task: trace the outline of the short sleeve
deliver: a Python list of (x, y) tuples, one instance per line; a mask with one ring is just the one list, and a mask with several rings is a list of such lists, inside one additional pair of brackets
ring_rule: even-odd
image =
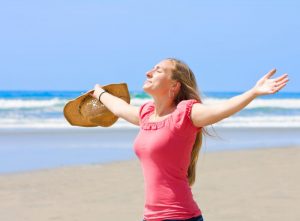
[(148, 101), (150, 102), (145, 103), (140, 107), (139, 114), (139, 123), (141, 126), (142, 122), (144, 122), (146, 116), (150, 114), (152, 111), (153, 113), (154, 107), (154, 103), (152, 101)]
[(179, 103), (175, 112), (174, 111), (173, 120), (174, 126), (178, 131), (178, 129), (183, 130), (187, 130), (198, 131), (202, 128), (198, 127), (194, 126), (194, 125), (191, 118), (191, 113), (193, 104), (197, 103), (201, 103), (200, 102), (194, 99), (189, 99), (191, 100), (184, 100)]

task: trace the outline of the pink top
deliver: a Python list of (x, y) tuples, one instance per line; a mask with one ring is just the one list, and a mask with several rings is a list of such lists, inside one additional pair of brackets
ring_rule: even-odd
[(145, 189), (145, 196), (144, 219), (148, 221), (160, 221), (164, 219), (186, 219), (201, 215), (201, 212), (193, 198), (192, 192), (188, 182), (187, 173), (190, 161), (191, 153), (196, 136), (200, 128), (194, 126), (190, 118), (191, 109), (193, 104), (199, 102), (195, 100), (184, 100), (178, 104), (176, 110), (163, 120), (158, 122), (149, 122), (150, 115), (153, 114), (155, 107), (153, 102), (148, 102), (140, 107), (140, 131), (135, 140), (134, 145), (134, 151), (140, 160), (144, 175)]

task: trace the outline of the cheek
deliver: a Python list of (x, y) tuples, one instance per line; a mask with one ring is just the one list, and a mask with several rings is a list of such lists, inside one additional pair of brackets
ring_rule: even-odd
[(157, 79), (152, 82), (152, 86), (156, 88), (160, 88), (164, 86), (165, 85), (165, 81), (162, 79)]
[(157, 82), (157, 84), (153, 85), (153, 89), (154, 89), (156, 90), (161, 92), (159, 93), (166, 94), (167, 94), (169, 90), (168, 82), (166, 81), (159, 81), (161, 82)]
[(158, 82), (159, 86), (164, 88), (168, 88), (168, 87), (170, 84), (170, 80), (168, 78), (164, 77), (162, 78), (160, 78)]
[(151, 79), (151, 83), (148, 82), (144, 83), (143, 88), (146, 89), (155, 90), (164, 91), (164, 92), (168, 91), (169, 87), (170, 81), (166, 76), (155, 76)]

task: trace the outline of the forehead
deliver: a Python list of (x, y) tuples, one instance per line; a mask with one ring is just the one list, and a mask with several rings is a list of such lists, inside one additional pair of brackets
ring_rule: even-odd
[(155, 65), (156, 68), (160, 68), (164, 70), (164, 71), (171, 72), (173, 68), (173, 63), (171, 61), (167, 60), (164, 60)]

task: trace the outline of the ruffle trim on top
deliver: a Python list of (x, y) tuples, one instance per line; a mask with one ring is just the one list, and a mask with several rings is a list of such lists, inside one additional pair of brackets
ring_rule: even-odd
[(189, 100), (189, 101), (186, 106), (187, 116), (191, 121), (191, 113), (193, 104), (198, 103), (199, 103), (199, 101), (192, 99), (194, 100)]
[(191, 116), (191, 113), (193, 104), (197, 103), (201, 103), (200, 102), (194, 99), (190, 99), (192, 100), (187, 100), (186, 111), (186, 115), (189, 120), (188, 120), (190, 124), (194, 128), (198, 131), (202, 130), (201, 129), (201, 127), (197, 127), (193, 124)]
[(149, 102), (145, 108), (146, 109), (143, 116), (141, 128), (145, 130), (156, 130), (161, 128), (165, 126), (166, 122), (171, 116), (172, 114), (164, 119), (160, 121), (154, 122), (149, 122), (150, 115), (152, 114), (155, 108), (153, 102)]
[(162, 121), (158, 122), (144, 122), (142, 126), (142, 129), (147, 130), (156, 130), (161, 128), (165, 126), (165, 122), (167, 119), (167, 118)]
[(189, 117), (188, 118), (190, 122), (188, 122), (192, 125), (191, 115), (192, 105), (195, 103), (199, 103), (199, 101), (192, 99), (194, 100), (186, 100), (182, 101), (178, 104), (176, 109), (169, 116), (162, 120), (157, 122), (149, 122), (150, 115), (152, 114), (155, 108), (153, 102), (148, 102), (144, 107), (143, 113), (142, 115), (141, 128), (145, 130), (156, 130), (161, 128), (165, 126), (166, 124), (170, 119), (174, 121), (175, 125), (177, 126), (178, 122), (181, 125), (184, 120), (185, 117)]

